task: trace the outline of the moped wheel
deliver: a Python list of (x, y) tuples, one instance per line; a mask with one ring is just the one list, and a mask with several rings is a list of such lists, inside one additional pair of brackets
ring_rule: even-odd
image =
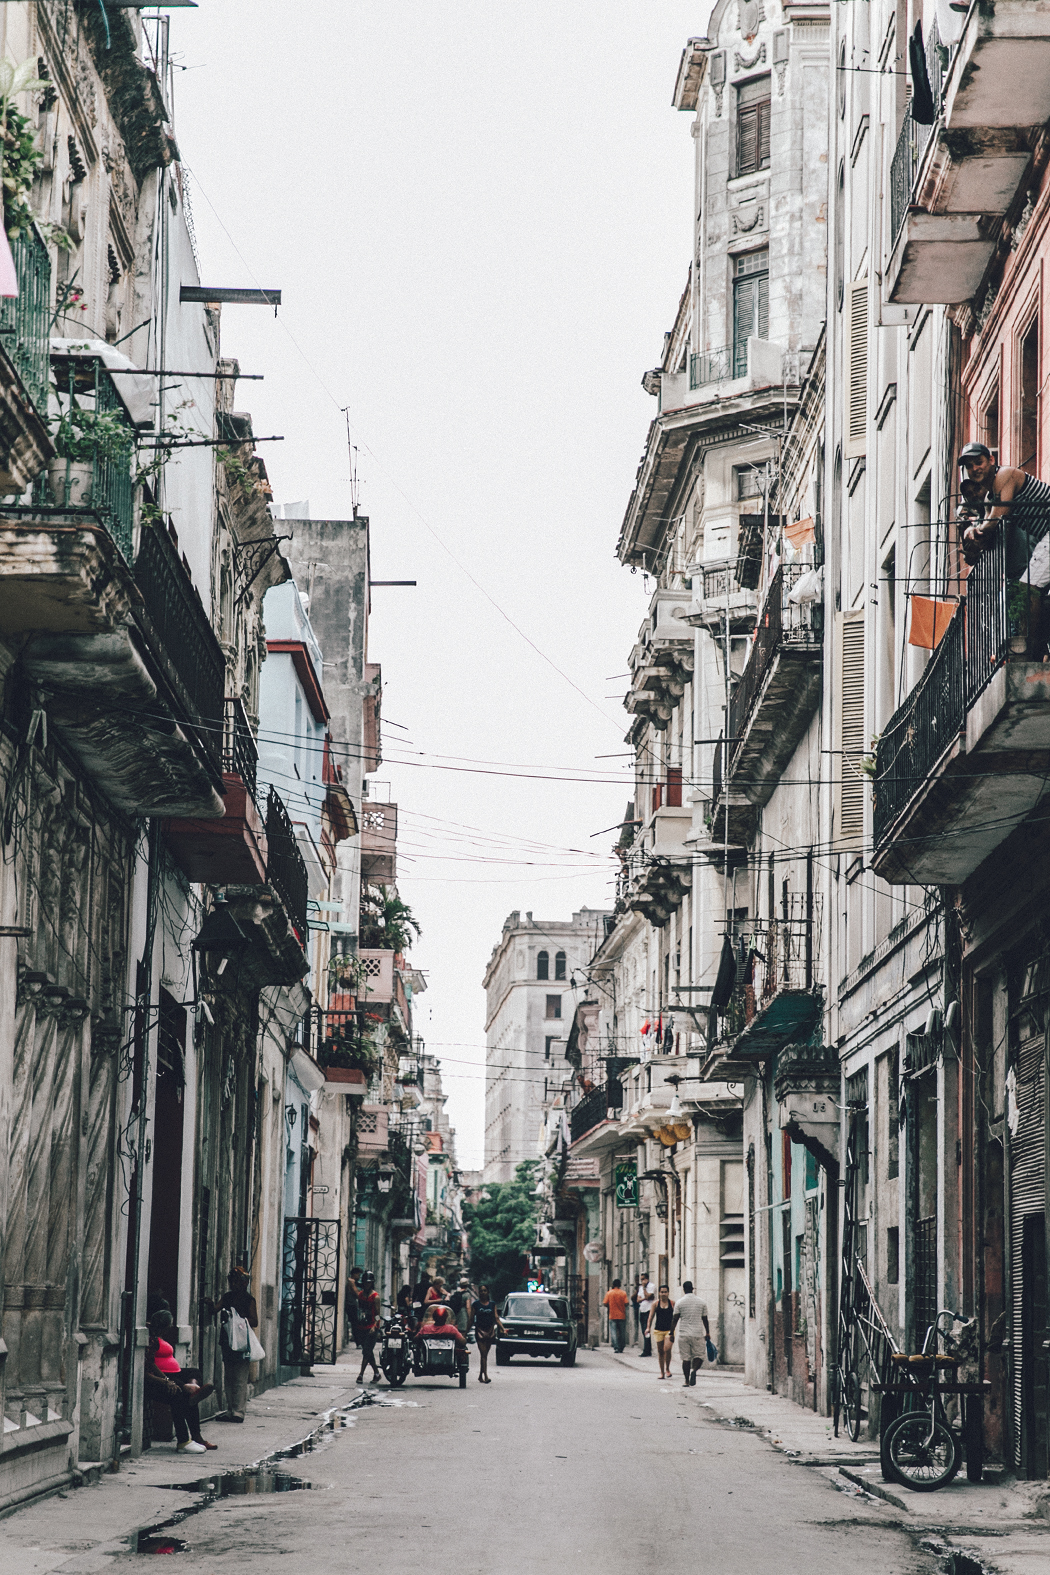
[(467, 1386), (467, 1371), (464, 1369), (459, 1372), (459, 1387), (464, 1390)]
[(409, 1370), (406, 1366), (401, 1368), (392, 1370), (386, 1374), (389, 1384), (393, 1387), (401, 1387), (405, 1382), (407, 1378)]
[(892, 1426), (887, 1437), (887, 1449), (891, 1466), (898, 1481), (915, 1491), (934, 1491), (950, 1482), (958, 1469), (959, 1462), (957, 1446), (952, 1431), (936, 1419), (931, 1419), (929, 1411), (920, 1409), (903, 1415)]

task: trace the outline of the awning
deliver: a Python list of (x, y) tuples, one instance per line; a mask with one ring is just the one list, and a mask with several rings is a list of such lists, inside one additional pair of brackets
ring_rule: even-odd
[(733, 1043), (731, 1054), (734, 1060), (756, 1061), (769, 1059), (791, 1041), (806, 1041), (823, 1010), (823, 993), (819, 990), (781, 989)]

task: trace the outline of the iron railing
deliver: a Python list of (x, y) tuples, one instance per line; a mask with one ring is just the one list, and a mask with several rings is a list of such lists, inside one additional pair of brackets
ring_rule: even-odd
[(257, 745), (241, 699), (227, 697), (225, 704), (225, 721), (222, 768), (224, 773), (239, 776), (253, 800), (256, 792), (258, 753)]
[(296, 839), (294, 828), (283, 802), (272, 785), (268, 793), (266, 823), (267, 847), (267, 883), (273, 886), (285, 907), (290, 921), (305, 945), (307, 932), (308, 876), (306, 865)]
[(745, 920), (732, 938), (736, 967), (736, 981), (726, 1006), (719, 1014), (718, 1042), (734, 1041), (780, 991), (820, 991), (823, 987), (817, 976), (816, 914), (809, 918), (802, 903), (786, 918)]
[(178, 554), (162, 525), (143, 526), (134, 573), (155, 636), (182, 689), (190, 709), (189, 721), (195, 730), (201, 750), (219, 777), (223, 767), (223, 721), (225, 710), (225, 659), (202, 604)]
[(733, 346), (726, 346), (712, 351), (692, 352), (689, 358), (689, 374), (691, 390), (730, 379), (733, 375)]
[[(59, 496), (47, 496), (47, 477), (42, 477), (36, 493), (38, 503), (47, 507), (59, 507), (64, 514), (82, 510), (96, 516), (104, 525), (129, 565), (133, 559), (134, 501), (135, 485), (130, 471), (135, 432), (109, 373), (97, 358), (56, 354), (54, 361), (59, 394), (68, 396), (69, 411), (77, 408), (101, 417), (113, 415), (116, 424), (127, 428), (126, 452), (114, 452), (112, 443), (95, 443), (90, 460), (64, 460), (59, 459), (51, 479), (59, 485)], [(92, 473), (89, 492), (71, 496), (74, 472), (83, 464), (90, 464)]]
[(608, 1109), (621, 1110), (623, 1102), (622, 1085), (618, 1082), (609, 1081), (592, 1090), (573, 1107), (570, 1116), (570, 1139), (575, 1142), (600, 1123), (606, 1120)]
[(773, 579), (757, 621), (753, 646), (747, 664), (730, 700), (729, 737), (737, 742), (743, 738), (747, 723), (773, 660), (783, 645), (820, 645), (823, 631), (823, 607), (821, 602), (792, 603), (789, 595), (799, 580), (809, 569), (805, 564), (781, 565)]
[(915, 1257), (913, 1287), (914, 1303), (914, 1319), (916, 1343), (924, 1339), (927, 1329), (936, 1321), (938, 1310), (937, 1277), (937, 1220), (935, 1215), (915, 1220), (913, 1228)]
[(49, 381), (50, 280), (51, 268), (48, 249), (34, 228), (29, 234), (21, 233), (11, 244), (19, 295), (0, 299), (0, 342), (19, 375), (29, 397), (43, 419), (47, 416)]
[(1026, 583), (1007, 581), (1003, 538), (1001, 532), (972, 569), (966, 583), (966, 598), (954, 615), (918, 683), (884, 729), (877, 746), (874, 797), (874, 839), (877, 846), (965, 725), (966, 715), (1002, 663), (1007, 659), (1013, 638), (1027, 645), (1029, 595)]
[[(891, 165), (890, 188), (891, 244), (895, 243), (909, 208), (916, 173), (934, 126), (915, 123), (910, 106), (906, 111)], [(945, 78), (956, 46), (943, 44), (935, 21), (926, 45), (927, 72), (935, 108), (939, 110)]]

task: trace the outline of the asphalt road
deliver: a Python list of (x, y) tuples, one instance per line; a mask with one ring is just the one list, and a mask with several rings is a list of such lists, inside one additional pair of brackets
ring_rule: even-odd
[[(172, 1558), (172, 1575), (313, 1570), (395, 1575), (446, 1569), (460, 1575), (524, 1575), (539, 1567), (574, 1575), (646, 1570), (659, 1575), (777, 1575), (844, 1570), (854, 1575), (924, 1575), (944, 1566), (898, 1525), (888, 1507), (837, 1491), (819, 1471), (793, 1464), (753, 1434), (707, 1419), (693, 1392), (622, 1367), (605, 1354), (586, 1352), (574, 1369), (516, 1360), (509, 1368), (493, 1368), (490, 1386), (477, 1383), (475, 1355), (468, 1388), (410, 1378), (393, 1404), (367, 1407), (316, 1450), (280, 1466), (314, 1487), (270, 1496), (227, 1498), (182, 1521), (174, 1533), (185, 1545)], [(154, 1556), (123, 1554), (110, 1568), (136, 1572)], [(214, 1454), (201, 1469), (216, 1470)]]

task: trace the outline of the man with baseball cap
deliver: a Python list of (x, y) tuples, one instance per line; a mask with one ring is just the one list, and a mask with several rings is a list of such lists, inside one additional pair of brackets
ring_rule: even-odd
[(999, 467), (990, 449), (982, 443), (970, 442), (961, 450), (959, 465), (966, 473), (966, 491), (970, 500), (987, 499), (991, 506), (982, 518), (967, 526), (963, 534), (963, 550), (968, 562), (975, 563), (994, 537), (1001, 521), (1009, 521), (1006, 545), (1006, 574), (1012, 580), (1026, 580), (1033, 586), (1045, 590), (1050, 583), (1050, 486), (1019, 468)]

